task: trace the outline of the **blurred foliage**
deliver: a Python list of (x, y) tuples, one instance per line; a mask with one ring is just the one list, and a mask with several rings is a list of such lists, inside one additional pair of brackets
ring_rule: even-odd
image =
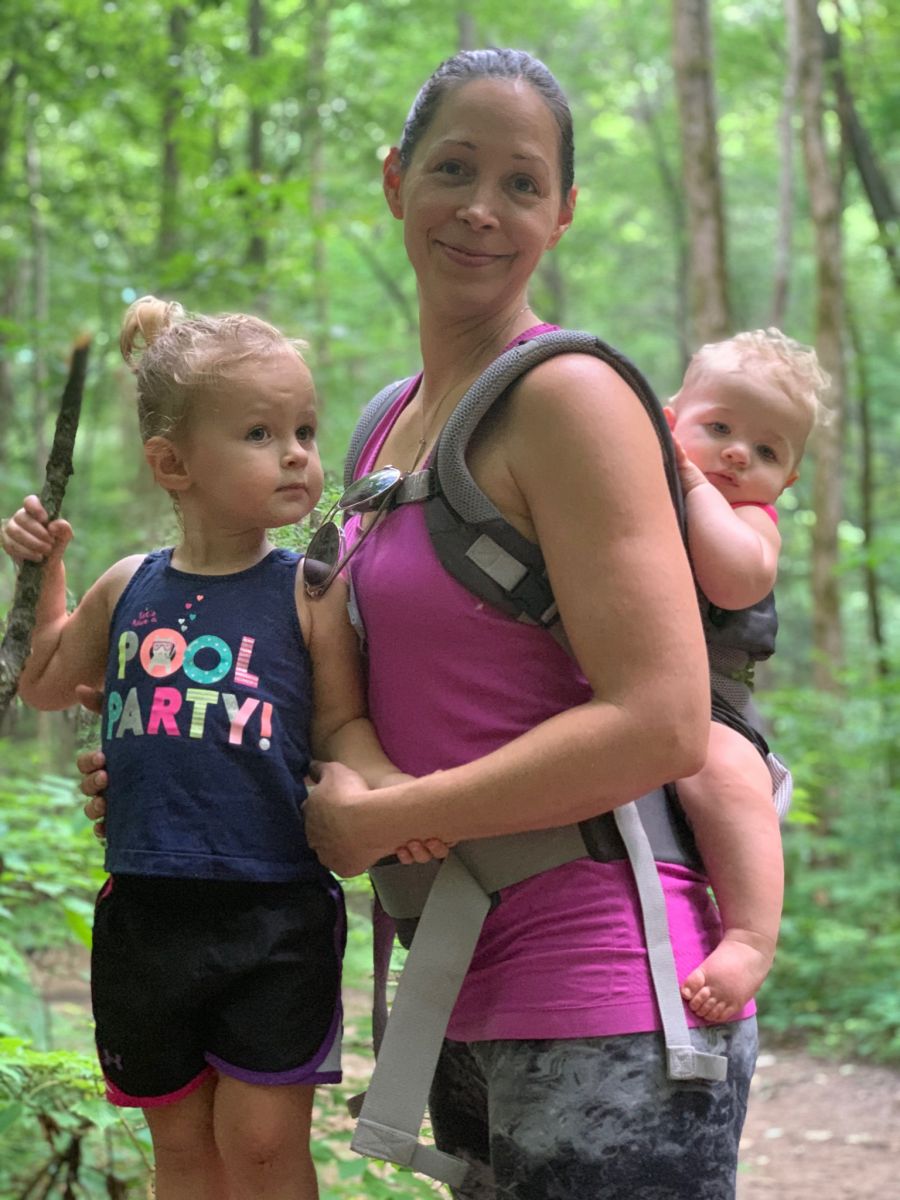
[(761, 1027), (776, 1036), (802, 1040), (820, 1052), (900, 1064), (900, 999), (895, 982), (900, 955), (900, 891), (896, 860), (897, 832), (900, 827), (900, 760), (897, 741), (900, 683), (895, 679), (874, 686), (850, 674), (844, 679), (845, 691), (838, 697), (795, 687), (768, 695), (765, 703), (775, 719), (777, 745), (791, 764), (798, 791), (795, 810), (785, 832), (787, 887), (785, 913), (775, 967), (761, 994)]

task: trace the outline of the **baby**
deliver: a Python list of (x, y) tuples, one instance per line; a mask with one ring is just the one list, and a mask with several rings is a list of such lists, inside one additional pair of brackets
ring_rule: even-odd
[[(783, 491), (795, 482), (806, 443), (820, 412), (820, 395), (830, 384), (813, 351), (774, 329), (741, 333), (728, 340), (702, 347), (691, 360), (681, 388), (665, 410), (674, 439), (686, 504), (689, 547), (698, 584), (711, 604), (722, 610), (746, 610), (766, 598), (774, 586), (781, 543), (774, 504)], [(678, 794), (691, 823), (721, 911), (725, 933), (721, 944), (684, 980), (682, 991), (692, 1010), (708, 1021), (727, 1021), (739, 1012), (760, 987), (773, 962), (783, 898), (783, 867), (778, 819), (772, 800), (772, 781), (764, 760), (751, 743), (731, 728), (713, 721), (706, 764), (696, 776), (678, 781)], [(728, 698), (734, 704), (734, 683), (729, 679)], [(744, 704), (752, 711), (748, 687)]]

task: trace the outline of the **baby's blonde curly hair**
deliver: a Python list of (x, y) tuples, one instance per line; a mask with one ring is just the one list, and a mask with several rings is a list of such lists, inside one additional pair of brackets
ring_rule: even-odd
[(681, 388), (671, 402), (676, 408), (678, 398), (710, 370), (760, 370), (808, 415), (810, 431), (816, 424), (826, 424), (831, 415), (821, 399), (832, 381), (820, 364), (815, 349), (792, 339), (774, 327), (739, 333), (720, 342), (703, 345), (693, 356), (688, 366)]
[(240, 364), (265, 357), (275, 352), (289, 350), (301, 357), (302, 342), (288, 338), (275, 327), (256, 317), (244, 314), (226, 314), (215, 316), (187, 313), (179, 303), (147, 295), (132, 303), (124, 317), (120, 335), (120, 347), (124, 360), (137, 378), (139, 427), (144, 442), (155, 436), (171, 437), (177, 434), (190, 412), (192, 400), (230, 375)]

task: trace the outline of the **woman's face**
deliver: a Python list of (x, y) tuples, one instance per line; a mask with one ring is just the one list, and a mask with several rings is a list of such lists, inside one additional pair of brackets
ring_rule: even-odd
[(406, 250), (417, 275), (422, 302), (436, 305), (450, 315), (464, 315), (479, 310), (497, 311), (523, 302), (528, 282), (544, 251), (554, 246), (571, 223), (576, 191), (563, 198), (560, 183), (560, 133), (555, 118), (538, 92), (524, 81), (480, 79), (456, 86), (444, 96), (432, 121), (418, 143), (408, 167), (402, 169), (396, 149), (391, 151), (384, 165), (385, 193), (393, 215), (403, 221)]

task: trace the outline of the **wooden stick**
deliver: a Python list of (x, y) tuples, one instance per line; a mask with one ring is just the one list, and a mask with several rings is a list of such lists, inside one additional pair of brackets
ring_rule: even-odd
[[(51, 521), (58, 518), (69, 478), (73, 472), (73, 452), (80, 415), (90, 342), (89, 335), (75, 341), (68, 376), (61, 400), (52, 447), (48, 458), (41, 501)], [(43, 564), (25, 561), (21, 567), (0, 650), (0, 721), (5, 714), (16, 691), (19, 677), (29, 653), (37, 603), (41, 588)]]

